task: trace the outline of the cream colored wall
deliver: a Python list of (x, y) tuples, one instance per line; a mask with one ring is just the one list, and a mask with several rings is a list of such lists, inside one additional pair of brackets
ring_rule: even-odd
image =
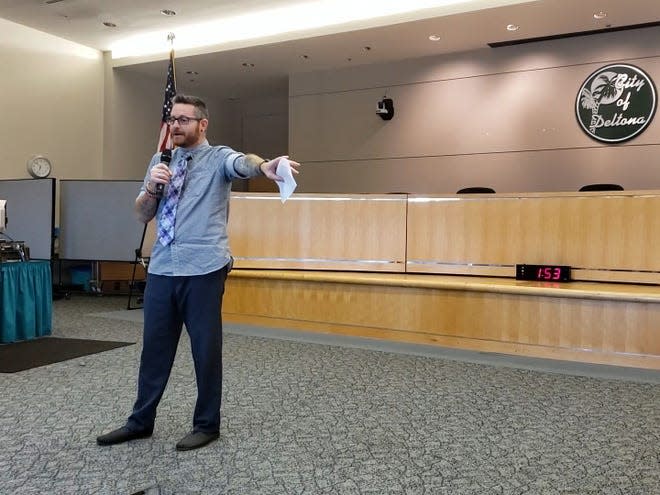
[(0, 178), (29, 178), (25, 163), (32, 155), (43, 154), (51, 159), (53, 166), (52, 176), (59, 178), (98, 178), (102, 176), (103, 109), (104, 101), (103, 60), (100, 52), (0, 18), (0, 93), (2, 97), (0, 125), (0, 147), (3, 151), (0, 166)]
[[(218, 100), (217, 96), (213, 95), (198, 95), (206, 101), (210, 115), (210, 122), (208, 130), (208, 138), (210, 143), (227, 145), (237, 150), (243, 150), (242, 119), (242, 108), (240, 100)], [(193, 87), (186, 90), (192, 94), (196, 94)]]
[[(660, 83), (660, 27), (638, 30), (492, 49), (342, 70), (291, 75), (290, 81), (290, 153), (306, 165), (298, 180), (300, 192), (381, 192), (452, 193), (463, 186), (491, 185), (499, 192), (536, 191), (572, 191), (589, 182), (618, 182), (628, 189), (656, 189), (660, 187), (658, 152), (660, 144), (660, 116), (640, 136), (623, 144), (608, 147), (589, 138), (578, 126), (573, 105), (582, 82), (596, 69), (610, 62), (626, 62), (639, 66)], [(385, 95), (394, 99), (395, 115), (391, 121), (383, 121), (375, 114), (376, 102)]]
[[(285, 94), (280, 97), (273, 97), (247, 101), (243, 106), (242, 131), (244, 150), (258, 155), (265, 158), (271, 158), (288, 154), (288, 108), (289, 102)], [(263, 177), (256, 177), (248, 181), (248, 190), (254, 192), (270, 192), (277, 191), (277, 186), (270, 180)]]
[(131, 179), (138, 180), (143, 178), (148, 163), (156, 150), (158, 141), (167, 61), (163, 62), (163, 80), (159, 81), (148, 79), (141, 75), (120, 68), (116, 69), (112, 68), (110, 54), (105, 53), (105, 86), (104, 143), (103, 150), (104, 156), (103, 179)]
[(288, 145), (288, 100), (285, 94), (280, 97), (272, 97), (246, 101), (243, 105), (243, 114), (242, 131), (245, 150), (267, 157), (273, 157), (287, 153)]
[[(110, 56), (105, 54), (105, 128), (103, 177), (107, 179), (142, 179), (148, 163), (155, 151), (158, 138), (159, 124), (164, 92), (167, 61), (163, 61), (163, 79), (151, 79), (123, 67), (113, 68)], [(268, 155), (273, 149), (286, 150), (288, 134), (287, 108), (288, 100), (284, 93), (280, 98), (263, 98), (246, 102), (222, 99), (219, 95), (198, 93), (193, 85), (181, 80), (177, 86), (178, 92), (198, 96), (204, 99), (209, 109), (210, 123), (207, 136), (211, 144), (224, 144), (238, 150)], [(247, 190), (247, 185), (235, 184), (238, 190)], [(274, 119), (276, 124), (271, 132), (269, 128)]]

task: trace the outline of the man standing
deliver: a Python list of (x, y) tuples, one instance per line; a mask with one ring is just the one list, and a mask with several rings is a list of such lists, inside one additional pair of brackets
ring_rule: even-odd
[[(226, 229), (232, 179), (253, 177), (262, 174), (275, 181), (283, 180), (275, 172), (282, 157), (267, 161), (255, 155), (239, 153), (226, 146), (210, 146), (206, 138), (209, 116), (205, 103), (197, 97), (178, 95), (172, 99), (173, 105), (169, 120), (174, 146), (170, 167), (161, 162), (161, 154), (154, 155), (148, 168), (144, 183), (136, 200), (136, 210), (140, 220), (146, 223), (157, 216), (158, 234), (151, 254), (144, 300), (144, 334), (136, 401), (132, 413), (124, 426), (97, 438), (98, 445), (111, 445), (151, 436), (154, 426), (156, 410), (169, 378), (183, 324), (190, 336), (198, 393), (194, 414), (192, 431), (176, 444), (176, 450), (192, 450), (206, 445), (219, 437), (222, 384), (222, 339), (221, 306), (225, 283), (231, 260)], [(292, 172), (297, 173), (298, 163), (290, 160)]]

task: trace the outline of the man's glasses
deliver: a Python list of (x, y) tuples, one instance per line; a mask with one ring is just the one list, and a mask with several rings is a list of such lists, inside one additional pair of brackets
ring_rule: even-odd
[(184, 116), (176, 117), (170, 116), (165, 119), (165, 121), (168, 125), (172, 125), (176, 122), (178, 121), (180, 125), (184, 126), (186, 125), (191, 121), (199, 121), (203, 120), (201, 118), (197, 118)]

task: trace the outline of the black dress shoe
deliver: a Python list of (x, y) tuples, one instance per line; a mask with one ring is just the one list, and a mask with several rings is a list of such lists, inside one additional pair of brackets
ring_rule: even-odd
[(150, 437), (152, 434), (152, 430), (136, 431), (131, 430), (124, 426), (111, 432), (97, 437), (97, 444), (105, 446), (123, 443), (131, 440)]
[(180, 451), (184, 451), (196, 449), (202, 447), (219, 438), (219, 433), (217, 432), (212, 433), (204, 432), (197, 432), (193, 431), (180, 440), (176, 445), (176, 450)]

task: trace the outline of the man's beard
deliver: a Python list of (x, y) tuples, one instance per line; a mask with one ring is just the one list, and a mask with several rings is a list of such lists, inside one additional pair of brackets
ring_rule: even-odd
[(193, 132), (178, 134), (173, 136), (173, 140), (174, 144), (180, 147), (188, 147), (197, 144), (200, 138), (201, 134), (198, 129)]

